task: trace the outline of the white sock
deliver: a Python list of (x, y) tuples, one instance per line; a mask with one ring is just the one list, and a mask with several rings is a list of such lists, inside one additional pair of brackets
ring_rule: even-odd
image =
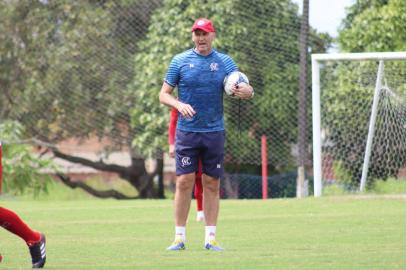
[(216, 234), (216, 226), (205, 226), (205, 243), (206, 245), (209, 241), (214, 240), (215, 240)]
[(178, 239), (183, 241), (184, 243), (186, 239), (185, 233), (186, 229), (184, 226), (176, 226), (175, 229), (175, 240), (179, 240)]
[(204, 219), (204, 212), (202, 211), (198, 211), (197, 214), (197, 219), (202, 219), (200, 218)]

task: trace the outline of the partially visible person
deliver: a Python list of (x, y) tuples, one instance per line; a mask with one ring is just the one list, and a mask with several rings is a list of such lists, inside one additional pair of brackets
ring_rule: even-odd
[[(212, 43), (216, 36), (214, 27), (211, 21), (205, 18), (200, 18), (195, 21), (192, 27), (192, 37), (195, 47), (173, 57), (159, 94), (159, 99), (162, 104), (175, 108), (179, 113), (176, 135), (176, 187), (174, 207), (175, 211), (175, 241), (166, 249), (175, 251), (185, 249), (186, 235), (186, 223), (190, 207), (191, 195), (199, 160), (202, 162), (203, 206), (205, 218), (205, 234), (204, 249), (215, 251), (223, 251), (216, 239), (216, 232), (220, 198), (220, 180), (223, 176), (224, 170), (224, 146), (225, 138), (223, 104), (223, 82), (225, 77), (232, 72), (239, 69), (231, 57), (212, 48)], [(246, 99), (253, 97), (253, 89), (248, 83), (240, 83), (232, 88), (233, 93), (237, 98)], [(171, 95), (176, 86), (178, 89), (178, 99)]]
[[(33, 230), (14, 212), (6, 208), (0, 207), (0, 226), (24, 240), (28, 247), (31, 255), (32, 261), (32, 268), (43, 268), (45, 264), (46, 260), (46, 242), (45, 235), (39, 232)], [(0, 263), (2, 258), (0, 254)]]
[[(202, 174), (202, 165), (201, 160), (199, 160), (198, 169), (195, 175), (195, 179), (194, 194), (196, 200), (197, 208), (197, 213), (196, 220), (200, 222), (204, 221), (203, 202), (203, 197)], [(176, 109), (172, 107), (170, 114), (170, 120), (168, 128), (168, 135), (169, 153), (170, 157), (175, 158), (175, 138), (176, 128), (178, 117), (178, 113)]]

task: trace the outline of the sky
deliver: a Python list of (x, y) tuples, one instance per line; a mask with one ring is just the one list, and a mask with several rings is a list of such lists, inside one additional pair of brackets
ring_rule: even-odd
[[(356, 2), (356, 0), (309, 0), (309, 22), (312, 27), (316, 29), (320, 32), (328, 32), (332, 37), (337, 37), (337, 29), (340, 25), (341, 21), (345, 16), (345, 8), (350, 6)], [(299, 6), (300, 13), (302, 13), (302, 8), (303, 0), (294, 0), (292, 1), (300, 5)]]

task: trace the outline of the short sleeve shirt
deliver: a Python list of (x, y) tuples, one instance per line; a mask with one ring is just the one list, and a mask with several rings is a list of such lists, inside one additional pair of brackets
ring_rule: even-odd
[(193, 48), (182, 53), (177, 55), (172, 59), (165, 78), (165, 82), (174, 87), (178, 86), (178, 97), (180, 101), (191, 105), (196, 113), (192, 118), (186, 118), (179, 114), (177, 129), (184, 131), (195, 132), (211, 132), (224, 130), (223, 99), (223, 83), (225, 76), (234, 71), (239, 70), (232, 58), (213, 49), (209, 55), (205, 56), (198, 54)]

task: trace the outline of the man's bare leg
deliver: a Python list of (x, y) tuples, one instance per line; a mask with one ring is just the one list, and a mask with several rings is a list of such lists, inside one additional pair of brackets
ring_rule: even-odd
[(187, 174), (178, 176), (176, 182), (176, 187), (174, 204), (175, 220), (175, 239), (171, 246), (166, 249), (168, 250), (176, 251), (185, 249), (186, 231), (186, 224), (191, 202), (191, 195), (193, 188), (195, 177), (195, 173), (190, 173), (192, 174)]
[(205, 216), (206, 226), (216, 226), (218, 217), (219, 209), (219, 193), (220, 183), (219, 179), (208, 176), (204, 174), (202, 179), (203, 187), (203, 208)]
[(214, 178), (203, 174), (203, 208), (205, 216), (206, 223), (205, 230), (205, 248), (209, 250), (218, 251), (224, 251), (224, 249), (220, 247), (216, 241), (216, 228), (219, 210), (219, 205), (220, 197), (219, 193), (220, 187), (220, 179)]
[(175, 222), (176, 226), (186, 226), (186, 223), (190, 207), (191, 199), (191, 195), (194, 185), (195, 177), (195, 173), (190, 173), (192, 174), (187, 174), (178, 176), (176, 182), (175, 202), (174, 200), (175, 208)]

